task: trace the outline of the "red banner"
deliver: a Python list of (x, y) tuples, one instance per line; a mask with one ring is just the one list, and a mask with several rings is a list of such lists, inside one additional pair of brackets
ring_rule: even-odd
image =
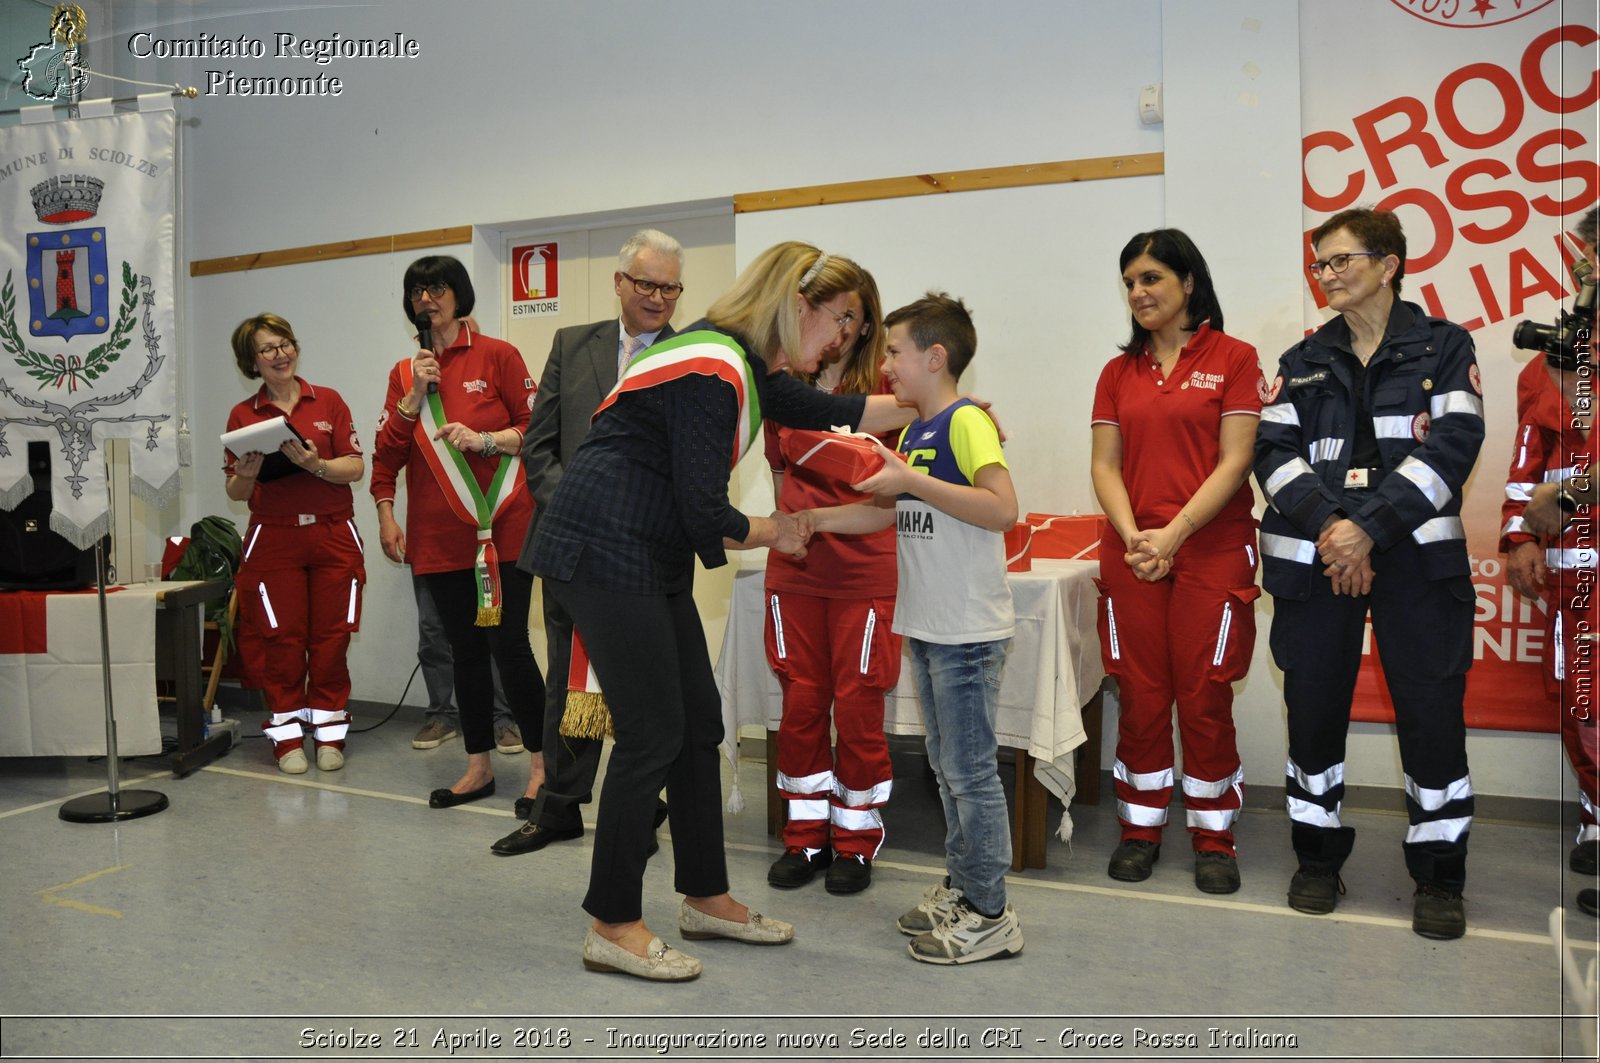
[[(1544, 605), (1523, 600), (1507, 585), (1498, 548), (1500, 511), (1515, 428), (1516, 375), (1534, 353), (1515, 350), (1510, 338), (1519, 319), (1550, 323), (1577, 288), (1569, 270), (1574, 256), (1561, 237), (1600, 197), (1595, 138), (1600, 86), (1593, 5), (1417, 0), (1351, 0), (1347, 3), (1302, 5), (1302, 107), (1307, 134), (1302, 143), (1306, 236), (1332, 213), (1354, 206), (1372, 206), (1399, 214), (1408, 238), (1404, 296), (1473, 333), (1483, 384), (1487, 435), (1463, 504), (1477, 602), (1473, 666), (1466, 689), (1468, 726), (1545, 732), (1559, 729), (1554, 703), (1544, 696), (1539, 670), (1546, 648)], [(1387, 722), (1393, 717), (1369, 631), (1352, 717)], [(1308, 331), (1328, 319), (1321, 293), (1308, 277), (1303, 308)]]

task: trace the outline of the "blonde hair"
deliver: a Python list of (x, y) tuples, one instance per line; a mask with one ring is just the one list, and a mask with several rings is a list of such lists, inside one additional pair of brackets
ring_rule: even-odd
[(801, 355), (800, 313), (793, 295), (799, 294), (815, 307), (844, 292), (864, 290), (871, 277), (848, 258), (826, 255), (813, 245), (790, 240), (767, 249), (746, 267), (729, 290), (706, 310), (706, 318), (714, 324), (736, 334), (753, 345), (757, 354), (771, 366), (780, 349), (793, 361)]

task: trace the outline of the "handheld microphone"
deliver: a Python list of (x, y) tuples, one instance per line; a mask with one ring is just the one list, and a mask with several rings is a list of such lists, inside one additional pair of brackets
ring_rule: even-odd
[[(418, 331), (418, 340), (419, 346), (432, 351), (433, 347), (433, 339), (431, 325), (431, 315), (425, 311), (416, 315), (412, 322)], [(430, 394), (437, 392), (437, 381), (430, 381), (427, 389)]]

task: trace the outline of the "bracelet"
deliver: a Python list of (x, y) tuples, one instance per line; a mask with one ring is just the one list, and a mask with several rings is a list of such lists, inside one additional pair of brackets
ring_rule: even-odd
[(416, 420), (419, 415), (419, 410), (408, 409), (405, 405), (403, 400), (397, 400), (396, 407), (396, 412), (408, 420)]
[(499, 452), (499, 448), (493, 436), (490, 432), (485, 431), (481, 433), (481, 441), (482, 445), (481, 454), (485, 457), (495, 457)]
[(315, 472), (316, 477), (320, 479), (325, 479), (328, 468), (328, 463), (325, 459), (320, 461), (319, 465)]

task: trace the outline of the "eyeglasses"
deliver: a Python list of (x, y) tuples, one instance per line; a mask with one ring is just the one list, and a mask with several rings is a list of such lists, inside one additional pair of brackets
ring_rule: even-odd
[(670, 301), (675, 300), (682, 294), (684, 287), (681, 283), (660, 283), (635, 277), (619, 270), (620, 275), (630, 281), (637, 293), (648, 297), (659, 292), (663, 299)]
[(823, 305), (812, 304), (817, 309), (830, 316), (834, 319), (838, 331), (847, 332), (856, 319), (854, 311), (847, 311), (842, 314), (836, 314)]
[(435, 299), (441, 298), (445, 293), (451, 290), (449, 285), (445, 283), (435, 283), (426, 285), (417, 284), (411, 287), (408, 292), (409, 299), (413, 301), (419, 300), (425, 292)]
[(284, 340), (277, 343), (263, 346), (257, 349), (256, 353), (258, 357), (275, 357), (281, 352), (289, 352), (295, 349), (294, 341)]
[(1313, 278), (1319, 277), (1325, 269), (1330, 269), (1335, 275), (1344, 273), (1354, 257), (1385, 257), (1385, 253), (1367, 251), (1336, 254), (1325, 260), (1314, 261), (1307, 266), (1308, 270)]

